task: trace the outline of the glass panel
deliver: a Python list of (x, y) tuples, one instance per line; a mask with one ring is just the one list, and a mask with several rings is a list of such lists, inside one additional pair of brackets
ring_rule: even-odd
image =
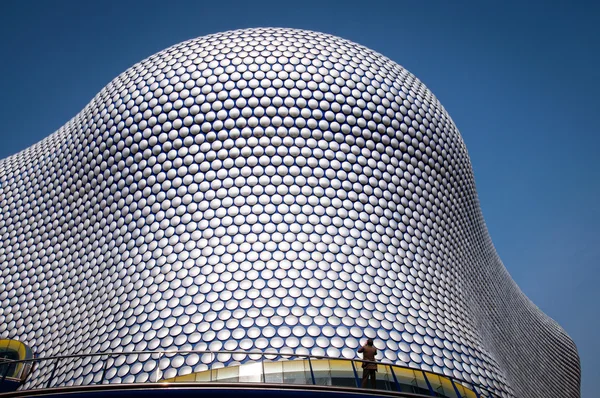
[(239, 366), (239, 382), (254, 382), (259, 383), (263, 381), (263, 371), (262, 362), (256, 363), (249, 363)]
[(194, 373), (190, 374), (174, 377), (172, 380), (172, 382), (192, 382), (196, 381), (196, 374), (192, 374)]
[(332, 385), (332, 379), (329, 361), (327, 360), (311, 360), (312, 367), (315, 379), (315, 385)]
[(284, 380), (283, 375), (283, 367), (282, 362), (264, 362), (264, 378), (266, 383), (283, 383)]
[(216, 374), (212, 381), (225, 382), (238, 382), (240, 378), (240, 367), (236, 366), (221, 368), (215, 370)]
[(429, 382), (433, 391), (437, 394), (445, 397), (446, 396), (441, 380), (439, 376), (428, 372), (425, 372), (427, 379)]
[[(13, 363), (2, 363), (0, 366), (0, 377), (5, 375), (10, 378), (12, 377), (16, 377), (17, 371), (17, 365)], [(19, 353), (16, 351), (10, 349), (0, 348), (0, 358), (15, 361), (19, 360)]]
[(396, 391), (396, 387), (395, 384), (394, 379), (390, 371), (390, 366), (388, 365), (379, 364), (377, 368), (376, 379), (376, 388), (378, 389), (390, 391)]
[(424, 373), (421, 371), (416, 370), (412, 372), (415, 374), (416, 387), (419, 388), (417, 392), (422, 394), (426, 393), (429, 394), (429, 387), (426, 380), (425, 379)]
[(441, 377), (438, 375), (429, 372), (425, 372), (428, 380), (434, 392), (441, 396), (451, 398), (457, 398), (454, 390), (450, 382), (450, 380), (445, 377)]
[(305, 364), (306, 361), (302, 360), (293, 360), (288, 362), (283, 362), (284, 383), (291, 384), (312, 384), (310, 377), (309, 371), (307, 371), (308, 367), (308, 363)]
[(454, 383), (458, 390), (462, 398), (477, 398), (477, 396), (473, 390), (469, 387), (467, 387), (463, 385), (459, 382), (455, 380), (454, 379)]
[(352, 366), (352, 361), (348, 360), (329, 360), (331, 380), (332, 380), (332, 385), (336, 386), (351, 387), (356, 387), (355, 375)]
[(430, 395), (429, 389), (421, 371), (415, 371), (410, 369), (394, 366), (394, 372), (401, 386), (402, 391), (405, 392), (415, 393), (419, 394)]
[(202, 371), (195, 374), (195, 381), (198, 382), (210, 382), (211, 380), (211, 372), (217, 373), (214, 371), (206, 370), (208, 371)]
[[(18, 340), (0, 339), (0, 358), (11, 360), (20, 360), (31, 359), (33, 355), (30, 348)], [(15, 364), (13, 363), (2, 363), (0, 366), (0, 377), (16, 378), (18, 379), (27, 377), (27, 372), (30, 370), (31, 366), (24, 363)]]

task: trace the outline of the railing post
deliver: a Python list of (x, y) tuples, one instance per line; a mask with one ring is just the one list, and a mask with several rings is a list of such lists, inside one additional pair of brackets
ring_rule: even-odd
[(402, 392), (402, 389), (400, 383), (399, 383), (394, 371), (392, 365), (389, 365), (390, 369), (391, 372), (398, 392)]
[(425, 371), (421, 371), (423, 375), (429, 390), (431, 396), (435, 396), (435, 394), (431, 385), (426, 375)]
[(462, 398), (461, 394), (460, 394), (458, 389), (453, 380), (451, 377), (448, 377), (451, 382), (451, 383), (458, 398)]
[(353, 370), (355, 378), (356, 386), (357, 388), (362, 387), (359, 384), (359, 379), (358, 375), (354, 362), (354, 360), (350, 360), (352, 365)]
[(51, 372), (51, 374), (47, 384), (46, 388), (50, 388), (53, 380), (56, 369), (57, 368), (60, 361), (60, 360), (61, 359), (57, 358), (53, 368)]
[(22, 382), (20, 383), (24, 383), (33, 368), (33, 361), (26, 361), (21, 363), (21, 369), (18, 374), (18, 379)]
[(307, 356), (308, 361), (311, 375), (312, 383), (314, 385), (316, 385), (316, 382), (314, 373), (310, 356)]
[(161, 360), (164, 353), (163, 352), (159, 352), (158, 355), (157, 365), (156, 370), (155, 383), (158, 383), (159, 378), (160, 364), (160, 360)]
[[(212, 372), (212, 367), (215, 359), (216, 358), (212, 356), (215, 355), (210, 351), (209, 350), (210, 358), (211, 358), (210, 361), (208, 368), (209, 370), (210, 380), (208, 381), (212, 382), (213, 375)], [(239, 380), (239, 375), (238, 378)]]
[(103, 370), (99, 384), (103, 384), (107, 370), (108, 360), (112, 357), (109, 355), (104, 362), (103, 366)]

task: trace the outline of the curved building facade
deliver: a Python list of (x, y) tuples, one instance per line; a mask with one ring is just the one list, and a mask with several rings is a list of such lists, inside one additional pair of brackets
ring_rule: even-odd
[[(435, 371), (486, 386), (502, 397), (578, 397), (580, 373), (576, 347), (563, 330), (524, 296), (507, 272), (491, 243), (479, 205), (470, 161), (459, 131), (434, 95), (407, 70), (372, 50), (330, 35), (291, 29), (249, 29), (205, 36), (173, 46), (131, 67), (105, 87), (80, 113), (47, 139), (0, 162), (0, 338), (16, 339), (32, 347), (37, 356), (98, 352), (166, 349), (273, 350), (352, 358), (363, 339), (373, 338), (383, 361)], [(106, 374), (110, 382), (146, 381), (157, 365), (156, 358), (134, 354), (118, 365), (128, 371)], [(60, 385), (91, 383), (99, 378), (102, 368), (91, 359), (63, 364), (56, 374)], [(207, 369), (203, 356), (173, 357), (165, 378)], [(37, 367), (24, 388), (43, 384), (50, 376), (50, 367)], [(246, 361), (246, 356), (218, 355), (223, 367)]]

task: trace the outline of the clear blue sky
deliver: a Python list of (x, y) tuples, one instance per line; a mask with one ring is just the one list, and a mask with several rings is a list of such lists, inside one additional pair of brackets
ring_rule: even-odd
[(4, 158), (48, 136), (81, 110), (104, 85), (136, 62), (180, 41), (216, 32), (247, 27), (270, 26), (302, 28), (335, 34), (376, 50), (407, 68), (425, 83), (442, 102), (461, 131), (471, 157), (484, 216), (498, 252), (518, 285), (542, 310), (558, 321), (575, 340), (583, 363), (583, 398), (598, 396), (600, 372), (599, 316), (600, 296), (600, 126), (600, 9), (596, 2), (539, 2), (355, 1), (174, 1), (25, 1), (3, 0), (0, 4), (0, 158)]

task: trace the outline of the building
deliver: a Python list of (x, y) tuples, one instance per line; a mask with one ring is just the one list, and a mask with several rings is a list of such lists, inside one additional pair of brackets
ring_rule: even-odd
[(482, 217), (468, 154), (457, 128), (436, 98), (415, 76), (382, 55), (354, 43), (325, 34), (291, 29), (249, 29), (205, 36), (173, 46), (131, 67), (105, 87), (80, 113), (47, 139), (0, 162), (0, 338), (17, 340), (29, 346), (37, 357), (114, 351), (175, 350), (209, 350), (219, 355), (173, 355), (167, 358), (133, 354), (115, 359), (105, 373), (99, 356), (34, 368), (23, 389), (52, 385), (147, 382), (161, 360), (163, 380), (205, 371), (209, 365), (228, 368), (253, 358), (223, 351), (272, 351), (352, 359), (364, 338), (374, 338), (382, 361), (440, 373), (484, 387), (503, 397), (579, 397), (579, 361), (575, 345), (562, 329), (524, 296), (507, 272), (496, 253)]

